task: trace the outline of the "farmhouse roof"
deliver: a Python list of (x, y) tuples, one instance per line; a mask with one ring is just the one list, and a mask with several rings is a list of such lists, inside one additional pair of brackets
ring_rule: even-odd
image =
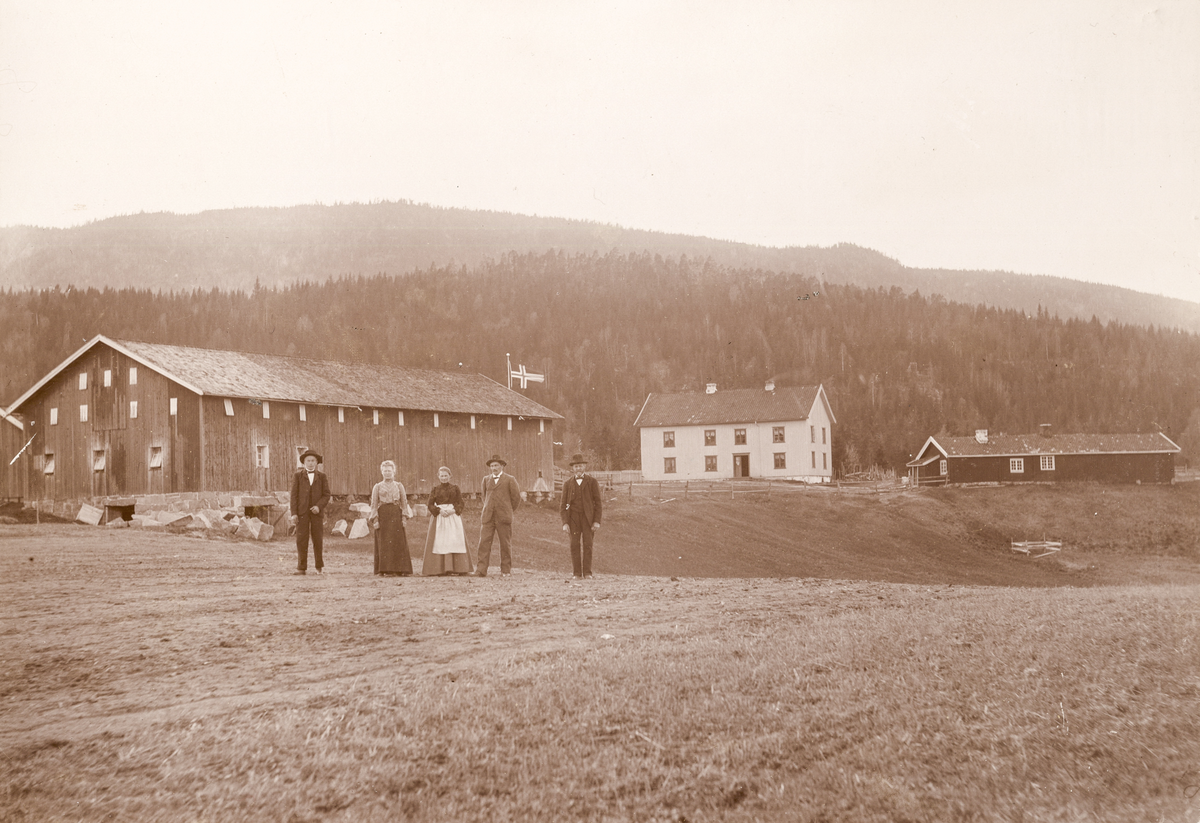
[(1014, 456), (1049, 454), (1066, 455), (1075, 454), (1176, 453), (1181, 448), (1160, 432), (1150, 433), (1099, 434), (1057, 434), (1049, 436), (1038, 434), (1004, 435), (990, 435), (983, 444), (973, 437), (930, 437), (914, 461), (908, 465), (915, 465), (931, 454), (930, 449), (936, 449), (943, 457)]
[(340, 362), (109, 339), (100, 335), (78, 350), (13, 404), (13, 410), (95, 345), (105, 344), (198, 394), (336, 406), (348, 406), (520, 416), (535, 418), (562, 419), (561, 415), (483, 375), (372, 364)]
[(772, 390), (754, 389), (723, 390), (710, 393), (701, 392), (649, 394), (634, 425), (638, 427), (676, 426), (789, 421), (807, 419), (818, 398), (824, 403), (831, 422), (836, 422), (822, 386), (813, 386), (776, 388)]

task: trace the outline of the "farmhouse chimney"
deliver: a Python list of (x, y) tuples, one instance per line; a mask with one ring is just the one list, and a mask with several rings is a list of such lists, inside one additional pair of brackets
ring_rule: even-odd
[(775, 383), (773, 379), (768, 379), (765, 384), (764, 390), (768, 392), (773, 392), (775, 389)]
[(979, 429), (975, 431), (975, 439), (977, 443), (984, 444), (988, 443), (988, 429)]
[(1043, 423), (1039, 425), (1040, 433), (1041, 437), (1046, 438), (1050, 438), (1052, 435), (1052, 424), (1048, 423)]
[(706, 394), (712, 394), (716, 393), (717, 389), (717, 384), (714, 382), (710, 382), (706, 384)]

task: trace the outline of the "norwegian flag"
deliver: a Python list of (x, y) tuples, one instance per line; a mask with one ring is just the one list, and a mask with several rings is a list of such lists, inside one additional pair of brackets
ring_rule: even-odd
[(521, 390), (527, 389), (530, 382), (541, 383), (545, 383), (545, 375), (529, 372), (524, 365), (519, 365), (517, 370), (512, 369), (510, 356), (506, 354), (506, 358), (508, 358), (508, 378), (509, 389), (513, 388), (513, 384), (514, 380), (519, 382)]

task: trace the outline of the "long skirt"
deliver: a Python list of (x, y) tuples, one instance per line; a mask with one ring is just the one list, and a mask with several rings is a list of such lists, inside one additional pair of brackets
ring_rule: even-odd
[(374, 534), (375, 546), (375, 555), (374, 574), (396, 574), (411, 575), (413, 571), (404, 525), (403, 508), (394, 503), (380, 505), (378, 514), (379, 522)]
[[(422, 564), (422, 576), (434, 576), (448, 574), (470, 574), (473, 564), (467, 549), (465, 538), (463, 539), (461, 549), (450, 553), (438, 553), (434, 551), (437, 538), (437, 529), (441, 516), (433, 515), (430, 519)], [(459, 518), (460, 528), (456, 530), (458, 534), (462, 534), (461, 519)], [(458, 518), (458, 515), (450, 515), (449, 518)], [(460, 549), (456, 544), (453, 549)]]

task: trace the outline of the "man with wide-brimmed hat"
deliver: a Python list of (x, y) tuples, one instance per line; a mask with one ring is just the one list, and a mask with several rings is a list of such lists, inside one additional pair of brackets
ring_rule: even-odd
[(511, 573), (511, 530), (514, 512), (522, 503), (520, 488), (515, 478), (504, 471), (506, 463), (497, 453), (487, 460), (489, 474), (482, 479), (482, 492), (483, 506), (475, 576), (486, 577), (490, 559), (491, 550), (495, 537), (499, 536), (500, 548), (500, 568), (502, 576)]
[(301, 575), (306, 574), (309, 542), (311, 536), (315, 568), (318, 573), (323, 573), (323, 513), (331, 498), (330, 488), (326, 475), (317, 468), (323, 461), (322, 455), (308, 448), (300, 457), (302, 467), (294, 474), (290, 495), (291, 519), (296, 528), (296, 539), (298, 562), (296, 574)]
[(570, 548), (574, 579), (578, 580), (593, 577), (591, 572), (594, 532), (599, 529), (602, 516), (602, 499), (598, 482), (594, 477), (586, 474), (587, 460), (580, 452), (570, 458), (570, 466), (573, 476), (565, 481), (560, 504), (560, 512), (564, 530), (570, 533)]

